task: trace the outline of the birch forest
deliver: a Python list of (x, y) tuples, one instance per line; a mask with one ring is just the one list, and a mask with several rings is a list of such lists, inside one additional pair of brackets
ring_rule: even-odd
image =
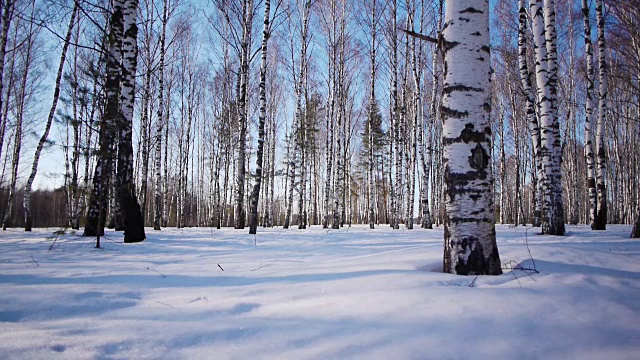
[(590, 224), (594, 231), (606, 229), (607, 224), (635, 224), (631, 236), (640, 238), (640, 7), (635, 0), (115, 0), (0, 0), (0, 216), (3, 228), (58, 227), (80, 229), (85, 236), (102, 236), (106, 227), (124, 231), (124, 242), (141, 242), (149, 232), (171, 227), (233, 227), (254, 235), (264, 227), (283, 227), (292, 233), (312, 226), (338, 230), (355, 224), (400, 229), (445, 227), (444, 269), (449, 273), (501, 273), (494, 224), (534, 225), (544, 234), (565, 235), (565, 224)]

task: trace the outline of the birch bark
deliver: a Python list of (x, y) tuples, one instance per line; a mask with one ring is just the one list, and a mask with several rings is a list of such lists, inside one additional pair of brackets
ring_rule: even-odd
[(245, 203), (245, 176), (246, 170), (245, 166), (246, 158), (247, 122), (248, 84), (249, 78), (251, 42), (251, 37), (253, 21), (254, 4), (254, 0), (245, 0), (243, 3), (243, 34), (241, 46), (241, 60), (239, 72), (238, 114), (239, 128), (238, 140), (236, 156), (235, 191), (235, 199), (234, 220), (236, 229), (244, 229), (246, 220)]
[(137, 24), (138, 0), (125, 0), (123, 8), (123, 24), (122, 57), (120, 91), (119, 135), (117, 169), (117, 195), (120, 206), (124, 228), (124, 243), (142, 242), (145, 238), (144, 221), (140, 206), (134, 190), (133, 167), (133, 156), (132, 133), (135, 96), (135, 80), (138, 54), (137, 39), (138, 29)]
[(593, 124), (593, 96), (595, 87), (594, 82), (593, 53), (591, 37), (590, 11), (586, 0), (582, 0), (582, 9), (584, 29), (587, 78), (587, 84), (585, 106), (585, 149), (584, 149), (587, 167), (587, 181), (589, 205), (589, 222), (594, 231), (596, 227), (597, 201), (597, 195), (595, 179), (595, 161), (592, 142), (593, 136), (592, 132)]
[(251, 194), (250, 211), (249, 234), (256, 234), (258, 223), (258, 207), (259, 197), (263, 175), (263, 151), (265, 139), (266, 100), (266, 75), (267, 65), (268, 43), (270, 32), (270, 0), (265, 0), (265, 8), (263, 24), (263, 35), (261, 49), (260, 79), (259, 88), (260, 107), (258, 137), (258, 147), (257, 151), (255, 183)]
[(493, 182), (490, 166), (491, 130), (489, 121), (490, 109), (490, 96), (489, 92), (490, 72), (489, 6), (487, 0), (448, 1), (445, 14), (445, 22), (442, 41), (445, 59), (445, 72), (442, 109), (444, 122), (443, 129), (443, 158), (446, 186), (445, 205), (446, 209), (444, 239), (444, 271), (464, 275), (482, 274), (497, 275), (502, 273), (495, 235), (495, 221), (493, 195)]
[(155, 139), (155, 161), (154, 165), (155, 169), (156, 184), (154, 200), (155, 206), (154, 218), (153, 222), (154, 230), (161, 230), (162, 220), (162, 186), (163, 182), (162, 171), (162, 138), (164, 122), (164, 76), (165, 54), (165, 48), (168, 7), (168, 0), (164, 0), (163, 3), (162, 27), (160, 35), (160, 42), (159, 46), (160, 56), (158, 67), (158, 102), (157, 119)]
[(368, 187), (368, 201), (369, 205), (368, 214), (368, 220), (370, 229), (375, 229), (375, 213), (374, 209), (375, 205), (374, 196), (374, 182), (373, 178), (374, 156), (374, 147), (373, 126), (375, 106), (375, 90), (376, 68), (376, 43), (377, 23), (376, 0), (372, 0), (371, 9), (371, 32), (370, 55), (371, 68), (370, 69), (370, 78), (371, 78), (368, 121), (368, 140), (369, 144), (368, 155), (368, 172), (369, 176)]
[[(542, 233), (552, 235), (565, 235), (562, 195), (561, 176), (560, 169), (561, 155), (559, 143), (559, 128), (553, 100), (556, 94), (553, 84), (554, 63), (553, 56), (548, 56), (549, 49), (556, 49), (546, 40), (555, 38), (549, 34), (549, 29), (555, 28), (555, 20), (545, 20), (546, 17), (556, 17), (550, 6), (543, 6), (541, 0), (531, 0), (530, 7), (534, 37), (534, 49), (536, 61), (537, 103), (540, 118), (541, 142), (541, 154), (543, 173), (542, 181), (543, 197)], [(547, 28), (545, 24), (550, 24)]]
[[(124, 27), (123, 20), (124, 0), (114, 0), (110, 23), (110, 29), (107, 53), (105, 90), (106, 94), (105, 107), (100, 123), (99, 136), (99, 151), (97, 163), (95, 168), (86, 225), (84, 231), (84, 236), (103, 236), (109, 197), (109, 184), (113, 170), (113, 146), (119, 113), (119, 102), (121, 73), (122, 43)], [(98, 242), (95, 247), (100, 247)]]
[(604, 7), (603, 0), (596, 0), (597, 29), (598, 33), (597, 39), (598, 43), (598, 65), (599, 69), (598, 74), (599, 81), (598, 102), (598, 114), (596, 136), (596, 165), (597, 169), (596, 174), (597, 205), (597, 209), (595, 225), (595, 230), (605, 230), (607, 221), (607, 208), (606, 173), (606, 154), (604, 137), (605, 133), (604, 125), (607, 109), (607, 99), (608, 95), (607, 84), (607, 71), (605, 33)]
[(402, 163), (399, 137), (400, 139), (400, 125), (398, 117), (398, 105), (397, 74), (398, 70), (397, 41), (397, 0), (392, 0), (392, 15), (391, 44), (391, 77), (392, 81), (391, 96), (392, 105), (391, 120), (392, 126), (394, 130), (394, 147), (393, 151), (395, 170), (394, 190), (392, 196), (392, 219), (394, 229), (399, 229), (400, 215), (400, 206), (401, 181)]

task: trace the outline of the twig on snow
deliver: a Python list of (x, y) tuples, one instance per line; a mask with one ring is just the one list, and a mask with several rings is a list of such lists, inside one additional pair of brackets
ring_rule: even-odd
[(511, 271), (512, 274), (518, 283), (520, 288), (522, 288), (522, 285), (519, 279), (515, 273), (514, 271)]
[(156, 272), (162, 276), (163, 278), (167, 278), (167, 276), (159, 271), (154, 269), (152, 269), (148, 267), (147, 266), (147, 270), (155, 271)]
[(57, 240), (59, 236), (65, 234), (67, 229), (66, 227), (56, 231), (52, 234), (53, 235), (46, 238), (49, 239), (53, 238), (54, 240), (53, 242), (48, 250), (51, 251)]
[(535, 269), (528, 268), (524, 268), (517, 263), (517, 262), (513, 260), (510, 260), (504, 263), (504, 265), (503, 270), (507, 270), (511, 272), (514, 277), (518, 282), (520, 287), (522, 288), (522, 285), (514, 270), (520, 270), (522, 271), (534, 281), (536, 281), (534, 277), (533, 278), (529, 272), (530, 271), (535, 273), (539, 273), (540, 272)]
[(270, 264), (265, 264), (263, 265), (261, 260), (260, 265), (260, 266), (251, 270), (252, 271), (256, 271), (261, 269), (267, 267), (273, 268), (273, 262), (269, 263)]
[(167, 306), (171, 308), (175, 308), (171, 305), (160, 301), (156, 301), (157, 303)]
[(533, 267), (532, 271), (539, 273), (539, 272), (536, 267), (535, 262), (532, 256), (528, 243), (528, 228), (525, 227), (525, 245), (527, 249), (530, 259), (533, 265)]
[(203, 296), (201, 296), (197, 298), (189, 302), (189, 303), (193, 303), (197, 302), (201, 300), (206, 300), (204, 301), (208, 302), (208, 298)]

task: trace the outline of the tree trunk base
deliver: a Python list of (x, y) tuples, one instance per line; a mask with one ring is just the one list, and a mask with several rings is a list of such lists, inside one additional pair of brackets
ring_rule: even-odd
[(25, 232), (31, 232), (32, 230), (32, 218), (30, 214), (29, 213), (26, 217), (25, 222)]
[(124, 243), (135, 243), (144, 241), (146, 237), (144, 229), (144, 219), (141, 212), (141, 208), (136, 199), (132, 194), (126, 194), (124, 198), (121, 201), (121, 205), (123, 213), (124, 237)]
[(640, 212), (639, 212), (632, 230), (632, 232), (630, 237), (633, 238), (640, 238)]

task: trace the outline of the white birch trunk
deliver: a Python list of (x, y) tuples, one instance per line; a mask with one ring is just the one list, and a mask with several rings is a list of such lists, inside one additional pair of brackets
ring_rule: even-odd
[(606, 175), (605, 131), (604, 126), (607, 108), (607, 67), (605, 49), (605, 25), (603, 0), (596, 0), (596, 6), (597, 26), (598, 34), (597, 38), (598, 44), (598, 65), (599, 69), (598, 76), (599, 80), (598, 103), (598, 115), (596, 135), (596, 151), (597, 169), (596, 174), (597, 204), (596, 225), (595, 230), (605, 230), (607, 221), (607, 196), (605, 179)]
[(246, 147), (247, 133), (248, 89), (251, 49), (251, 36), (253, 21), (254, 0), (245, 0), (243, 3), (243, 34), (241, 48), (241, 62), (238, 76), (240, 81), (238, 99), (238, 112), (239, 130), (236, 156), (235, 195), (235, 199), (234, 220), (236, 229), (243, 229), (245, 226), (246, 215), (244, 202), (245, 194), (244, 190), (245, 184), (245, 175)]
[(527, 13), (524, 0), (519, 0), (519, 17), (518, 40), (518, 62), (520, 78), (525, 99), (526, 113), (529, 130), (533, 146), (533, 159), (534, 165), (533, 178), (533, 226), (540, 226), (542, 210), (542, 202), (541, 193), (538, 189), (538, 185), (542, 180), (543, 175), (542, 170), (541, 154), (540, 131), (540, 126), (536, 115), (535, 104), (535, 95), (531, 79), (532, 74), (527, 65)]
[(120, 99), (119, 134), (117, 176), (117, 189), (124, 230), (124, 243), (130, 243), (139, 242), (145, 240), (144, 223), (140, 205), (135, 194), (133, 172), (133, 156), (132, 133), (135, 96), (135, 81), (138, 51), (137, 42), (138, 29), (137, 24), (138, 0), (125, 0), (123, 10), (124, 35), (122, 45), (122, 64), (121, 69), (122, 73), (120, 85)]
[(587, 180), (589, 207), (589, 222), (594, 230), (596, 226), (597, 200), (597, 196), (595, 178), (595, 160), (592, 141), (593, 137), (592, 131), (593, 125), (593, 96), (595, 87), (594, 82), (593, 53), (591, 38), (590, 11), (586, 0), (582, 0), (582, 8), (584, 29), (587, 78), (587, 84), (585, 106), (585, 146), (584, 150), (587, 167)]
[(369, 205), (368, 214), (368, 220), (370, 229), (375, 229), (375, 215), (374, 206), (375, 208), (373, 170), (374, 164), (374, 150), (373, 124), (375, 113), (374, 114), (375, 100), (375, 90), (376, 68), (376, 41), (377, 23), (376, 0), (373, 0), (371, 6), (371, 33), (370, 56), (371, 67), (370, 72), (371, 83), (370, 87), (370, 91), (368, 125), (368, 140), (369, 144), (368, 153), (368, 201)]
[(158, 67), (158, 102), (157, 119), (155, 139), (155, 164), (154, 162), (156, 182), (154, 201), (155, 205), (154, 220), (153, 219), (154, 230), (161, 230), (162, 220), (162, 186), (163, 182), (162, 171), (162, 138), (164, 122), (164, 72), (166, 31), (168, 11), (168, 0), (163, 0), (162, 30), (161, 28), (159, 45), (160, 57)]
[(266, 105), (266, 80), (268, 41), (270, 34), (270, 0), (265, 0), (265, 8), (263, 24), (263, 35), (261, 49), (261, 59), (260, 72), (259, 95), (260, 105), (259, 116), (258, 145), (256, 163), (256, 177), (254, 186), (251, 194), (250, 209), (249, 234), (256, 234), (258, 223), (258, 204), (263, 175), (263, 153), (265, 138)]
[(556, 14), (550, 8), (542, 6), (541, 0), (531, 0), (530, 5), (530, 11), (532, 18), (532, 25), (534, 36), (534, 49), (536, 60), (537, 104), (539, 110), (541, 135), (541, 155), (543, 167), (543, 176), (542, 180), (543, 200), (542, 233), (552, 235), (563, 235), (565, 231), (564, 226), (560, 167), (561, 155), (559, 143), (559, 129), (554, 119), (555, 115), (553, 99), (555, 95), (549, 64), (554, 62), (548, 57), (548, 49), (555, 47), (548, 45), (547, 39), (552, 38), (545, 27), (545, 23), (554, 24), (550, 27), (555, 28), (555, 21), (549, 20), (545, 21), (545, 17), (549, 17)]
[(444, 120), (443, 137), (446, 191), (445, 202), (446, 211), (444, 239), (445, 243), (444, 271), (463, 275), (484, 274), (497, 275), (502, 273), (495, 235), (493, 192), (493, 182), (490, 166), (491, 130), (489, 121), (490, 111), (490, 96), (489, 92), (490, 72), (489, 5), (487, 0), (448, 1), (446, 9), (445, 22), (442, 40), (446, 66), (444, 82), (442, 111)]
[(546, 40), (548, 72), (549, 78), (548, 82), (551, 94), (551, 126), (546, 129), (553, 138), (550, 174), (553, 183), (554, 201), (550, 206), (554, 207), (554, 212), (555, 216), (551, 219), (554, 224), (550, 229), (555, 228), (551, 233), (561, 235), (565, 234), (564, 219), (564, 208), (562, 178), (562, 143), (560, 135), (560, 127), (558, 113), (558, 67), (556, 17), (556, 11), (555, 0), (544, 0), (544, 20)]
[(392, 225), (394, 229), (399, 229), (400, 215), (400, 208), (401, 204), (400, 197), (402, 187), (401, 184), (402, 161), (400, 147), (400, 122), (398, 118), (398, 104), (397, 75), (398, 69), (397, 46), (397, 0), (392, 0), (392, 15), (391, 44), (391, 77), (392, 81), (391, 98), (392, 104), (391, 121), (394, 133), (394, 147), (393, 151), (395, 171), (395, 177), (392, 206), (393, 206)]
[[(330, 58), (329, 62), (328, 101), (327, 99), (328, 106), (326, 118), (326, 122), (327, 134), (325, 155), (326, 153), (326, 172), (324, 202), (324, 211), (323, 228), (328, 228), (330, 215), (330, 200), (332, 192), (332, 188), (334, 153), (334, 142), (335, 86), (336, 81), (335, 74), (336, 53), (335, 44), (335, 20), (332, 25), (334, 29), (329, 36), (331, 40), (329, 47)], [(331, 12), (335, 15), (335, 0), (331, 0)]]
[(95, 168), (87, 220), (83, 236), (97, 236), (96, 247), (100, 247), (99, 239), (104, 233), (106, 213), (109, 203), (110, 180), (114, 169), (113, 164), (113, 145), (116, 140), (116, 132), (119, 113), (119, 102), (121, 74), (122, 46), (122, 41), (124, 33), (123, 14), (124, 0), (114, 0), (110, 23), (110, 33), (107, 52), (105, 89), (106, 95), (104, 110), (100, 124), (98, 161)]
[[(307, 79), (308, 61), (307, 57), (308, 41), (309, 17), (311, 4), (311, 0), (307, 0), (303, 2), (302, 15), (301, 41), (300, 52), (300, 65), (298, 82), (296, 91), (297, 99), (297, 103), (296, 115), (298, 127), (298, 135), (295, 137), (296, 147), (299, 151), (300, 161), (300, 179), (299, 190), (298, 213), (298, 225), (299, 229), (306, 229), (306, 223), (305, 193), (306, 189), (306, 135), (307, 129), (306, 125), (308, 104), (307, 89)], [(303, 99), (305, 103), (305, 108), (303, 111), (302, 106)]]

